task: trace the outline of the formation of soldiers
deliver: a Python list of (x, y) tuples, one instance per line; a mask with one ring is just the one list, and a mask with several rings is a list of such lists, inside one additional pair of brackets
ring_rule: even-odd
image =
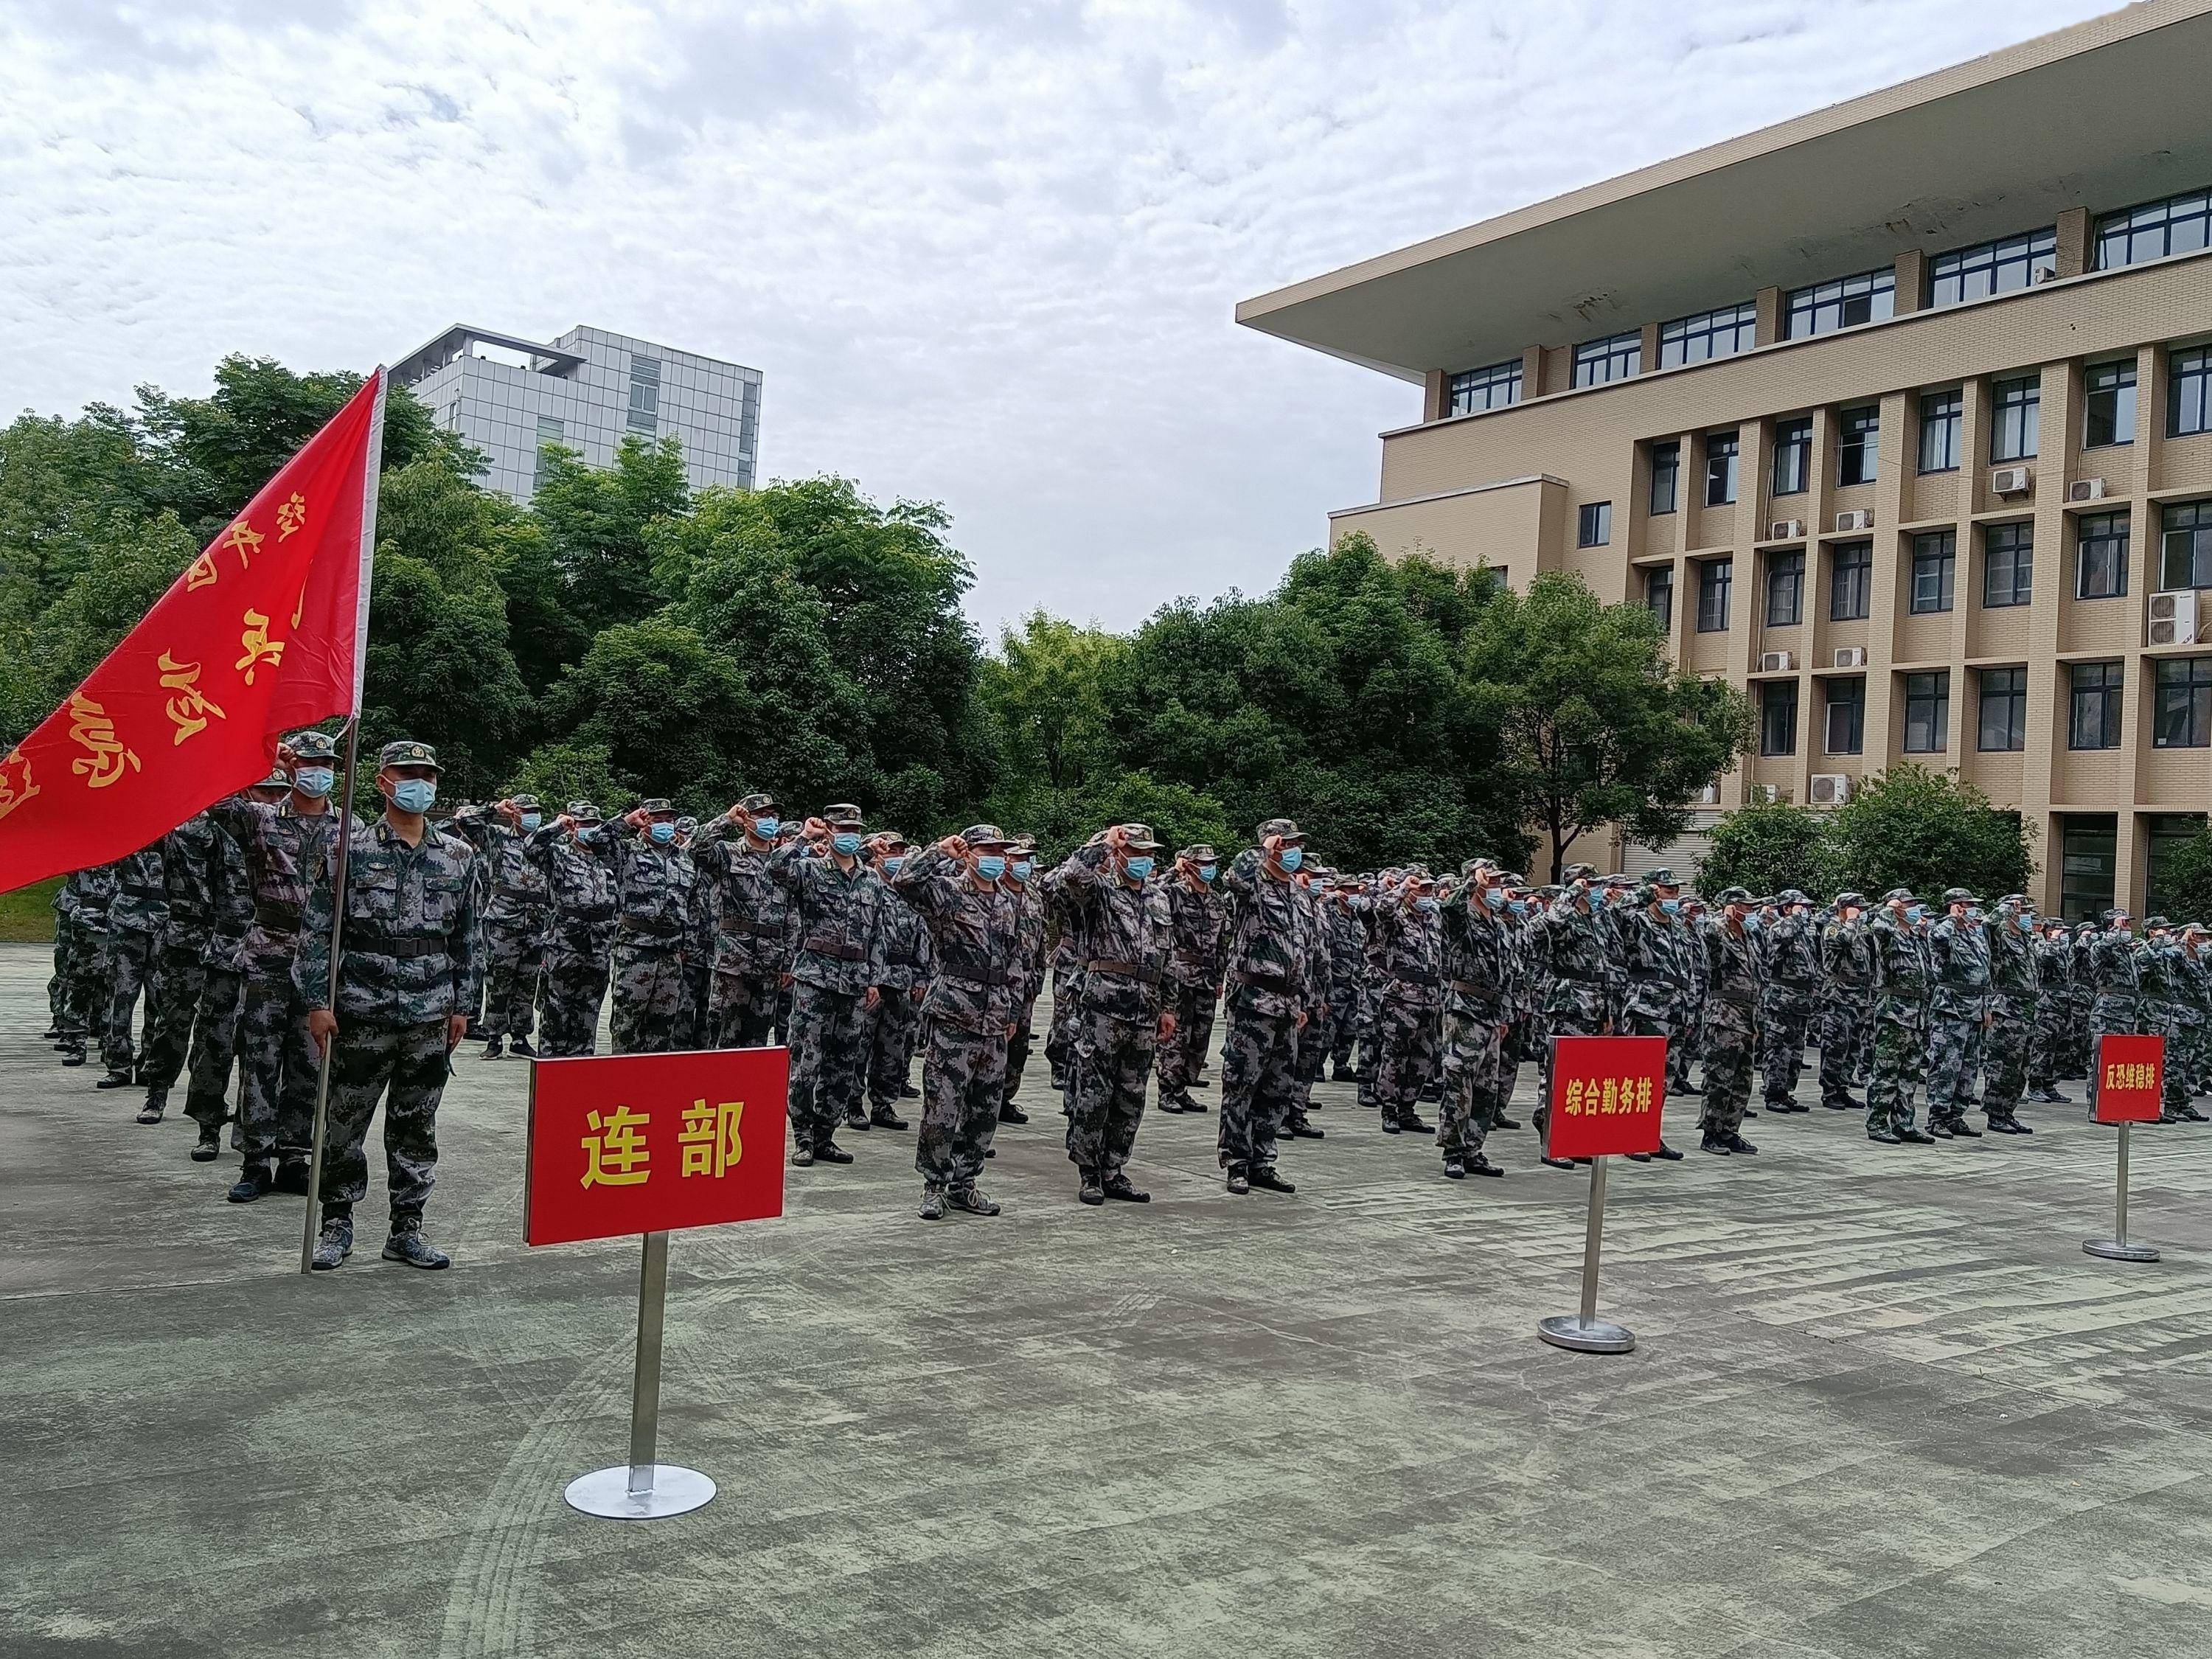
[(2070, 927), (2013, 893), (1989, 904), (1957, 888), (1930, 906), (1909, 893), (1688, 896), (1669, 870), (1610, 877), (1575, 863), (1547, 885), (1480, 858), (1440, 876), (1418, 866), (1353, 874), (1308, 862), (1297, 823), (1272, 818), (1233, 860), (1196, 844), (1168, 857), (1144, 823), (1115, 825), (1047, 870), (1033, 838), (983, 823), (927, 846), (867, 823), (849, 802), (793, 822), (770, 793), (751, 793), (703, 824), (655, 798), (611, 821), (581, 799), (550, 816), (532, 795), (462, 807), (432, 825), (438, 763), (426, 744), (387, 744), (376, 773), (382, 817), (349, 821), (343, 957), (333, 999), (330, 940), (340, 840), (331, 739), (310, 731), (280, 747), (275, 772), (133, 855), (72, 876), (59, 893), (51, 1032), (68, 1066), (99, 1046), (102, 1089), (143, 1088), (140, 1122), (160, 1123), (181, 1076), (200, 1162), (220, 1157), (225, 1124), (241, 1167), (230, 1201), (307, 1191), (318, 1070), (334, 1042), (318, 1267), (343, 1262), (366, 1184), (365, 1133), (383, 1101), (394, 1260), (444, 1267), (420, 1227), (436, 1163), (434, 1115), (453, 1048), (473, 1036), (488, 1059), (592, 1054), (609, 992), (613, 1048), (631, 1054), (787, 1042), (793, 1164), (850, 1164), (840, 1131), (907, 1131), (899, 1103), (920, 1097), (921, 1216), (999, 1213), (978, 1184), (999, 1125), (1029, 1121), (1017, 1103), (1048, 971), (1054, 988), (1045, 1048), (1082, 1203), (1148, 1201), (1127, 1172), (1151, 1087), (1164, 1113), (1200, 1115), (1216, 1012), (1223, 1021), (1218, 1151), (1229, 1192), (1296, 1190), (1277, 1167), (1284, 1140), (1324, 1138), (1310, 1120), (1316, 1081), (1351, 1078), (1386, 1134), (1431, 1133), (1447, 1178), (1504, 1174), (1487, 1155), (1527, 1062), (1539, 1066), (1534, 1127), (1546, 1137), (1550, 1036), (1624, 1033), (1669, 1038), (1669, 1091), (1698, 1098), (1702, 1152), (1753, 1154), (1741, 1132), (1755, 1080), (1765, 1113), (1793, 1115), (1808, 1043), (1818, 1044), (1820, 1104), (1863, 1113), (1870, 1140), (1896, 1146), (1993, 1133), (2027, 1134), (2023, 1101), (2060, 1102), (2106, 1031), (2166, 1036), (2166, 1121), (2206, 1121), (2192, 1103), (2212, 1079), (2212, 955), (2205, 927), (2124, 914)]

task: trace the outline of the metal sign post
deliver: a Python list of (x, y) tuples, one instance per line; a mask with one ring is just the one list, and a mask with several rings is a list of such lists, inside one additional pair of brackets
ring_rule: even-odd
[(2124, 1121), (2118, 1125), (2118, 1164), (2114, 1229), (2112, 1237), (2085, 1239), (2082, 1246), (2084, 1252), (2103, 1259), (2141, 1262), (2157, 1261), (2160, 1254), (2155, 1247), (2130, 1242), (2127, 1235), (2130, 1123)]
[(1592, 1158), (1579, 1311), (1577, 1316), (1547, 1317), (1539, 1322), (1540, 1340), (1559, 1347), (1583, 1352), (1617, 1353), (1631, 1352), (1636, 1342), (1632, 1333), (1624, 1327), (1595, 1318), (1607, 1158), (1599, 1154)]
[(606, 1519), (653, 1519), (680, 1515), (703, 1506), (716, 1495), (714, 1480), (691, 1468), (655, 1462), (669, 1234), (662, 1230), (643, 1235), (630, 1432), (628, 1463), (599, 1469), (576, 1478), (565, 1489), (566, 1502), (581, 1512)]

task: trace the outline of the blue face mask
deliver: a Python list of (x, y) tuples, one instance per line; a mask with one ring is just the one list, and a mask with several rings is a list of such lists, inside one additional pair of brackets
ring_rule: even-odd
[(1018, 860), (1012, 866), (1012, 872), (1017, 878), (1024, 881), (1028, 880), (1033, 871), (1033, 861), (1029, 860)]
[(671, 822), (653, 822), (649, 827), (648, 832), (652, 842), (661, 844), (672, 843), (676, 833), (674, 823)]
[(1925, 913), (1923, 906), (1916, 904), (1905, 907), (1905, 917), (1907, 922), (1916, 924), (1923, 920)]
[(1762, 926), (1761, 917), (1755, 914), (1744, 915), (1742, 925), (1747, 932), (1753, 933), (1759, 931)]
[(752, 822), (752, 834), (763, 840), (773, 839), (778, 833), (781, 828), (781, 819), (773, 816), (755, 817)]
[(1127, 859), (1124, 867), (1129, 877), (1139, 881), (1146, 879), (1152, 874), (1155, 865), (1155, 860), (1150, 855), (1136, 855)]
[(1212, 864), (1206, 864), (1197, 866), (1197, 872), (1202, 882), (1212, 883), (1216, 878), (1218, 866)]
[(1280, 867), (1286, 872), (1294, 872), (1301, 867), (1303, 861), (1303, 848), (1297, 846), (1288, 846), (1279, 849), (1278, 859)]
[(1528, 902), (1523, 900), (1515, 899), (1509, 902), (1511, 915), (1525, 917), (1528, 913)]
[(520, 826), (524, 831), (533, 831), (539, 828), (543, 821), (541, 812), (526, 812), (520, 815)]
[(2035, 926), (2032, 917), (2023, 915), (2014, 916), (2015, 927), (2024, 933), (2033, 933)]
[(316, 799), (327, 795), (334, 786), (334, 771), (328, 768), (301, 768), (295, 773), (294, 786), (301, 792)]
[(895, 876), (902, 866), (904, 860), (903, 857), (887, 857), (883, 861), (882, 866), (883, 872), (887, 876)]
[(1415, 901), (1416, 908), (1423, 913), (1437, 913), (1440, 908), (1439, 901), (1432, 896), (1421, 896)]
[(1978, 908), (1968, 908), (1964, 914), (1964, 919), (1970, 923), (1978, 924), (1984, 921), (1984, 913)]
[(1659, 902), (1662, 914), (1671, 916), (1678, 915), (1681, 909), (1681, 902), (1678, 899), (1662, 898)]
[(1483, 898), (1486, 907), (1493, 911), (1501, 911), (1506, 909), (1510, 902), (1509, 896), (1503, 888), (1491, 887), (1484, 890)]
[(833, 849), (839, 854), (849, 857), (858, 854), (861, 843), (861, 836), (857, 833), (847, 831), (836, 834), (832, 840)]
[(979, 855), (976, 863), (976, 872), (987, 881), (995, 881), (1004, 873), (1007, 861), (1002, 855)]
[(404, 811), (418, 814), (427, 811), (435, 800), (436, 787), (434, 780), (410, 779), (395, 782), (392, 798), (393, 805)]

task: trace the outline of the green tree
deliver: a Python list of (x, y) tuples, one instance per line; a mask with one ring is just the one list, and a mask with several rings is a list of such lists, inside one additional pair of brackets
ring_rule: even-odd
[(2174, 921), (2212, 920), (2212, 827), (2175, 846), (2168, 854), (2161, 876), (2161, 902), (2170, 907), (2169, 913)]
[(1741, 885), (1757, 896), (1793, 887), (1819, 898), (1830, 895), (1840, 885), (1827, 815), (1791, 804), (1754, 804), (1722, 816), (1711, 831), (1711, 848), (1700, 864), (1697, 878), (1698, 890), (1709, 896), (1731, 885)]
[(1728, 770), (1746, 750), (1754, 726), (1748, 700), (1733, 687), (1675, 669), (1668, 659), (1663, 634), (1645, 605), (1602, 604), (1576, 576), (1547, 572), (1536, 577), (1526, 594), (1499, 591), (1468, 631), (1466, 665), (1474, 708), (1500, 733), (1497, 784), (1523, 821), (1540, 827), (1557, 870), (1582, 835), (1617, 823), (1646, 842), (1670, 840), (1687, 826), (1692, 796)]
[(1930, 897), (1952, 886), (1963, 886), (1986, 898), (2027, 889), (2035, 872), (2033, 833), (2016, 812), (1994, 808), (1979, 788), (1916, 764), (1904, 763), (1892, 768), (1863, 785), (1850, 801), (1834, 813), (1832, 828), (1839, 881), (1874, 896), (1899, 885)]
[(653, 442), (632, 434), (622, 439), (610, 467), (590, 467), (576, 453), (550, 444), (544, 447), (542, 469), (532, 498), (531, 511), (543, 531), (552, 562), (561, 574), (563, 608), (586, 638), (611, 626), (641, 620), (659, 609), (676, 589), (673, 579), (666, 587), (654, 572), (655, 548), (650, 533), (657, 521), (684, 515), (691, 502), (680, 443), (672, 436)]
[(549, 817), (572, 799), (587, 799), (610, 817), (635, 805), (641, 796), (633, 783), (617, 774), (609, 746), (599, 743), (549, 742), (538, 747), (511, 775), (499, 793), (503, 797), (523, 793), (538, 795)]
[(448, 799), (483, 797), (509, 769), (530, 717), (530, 702), (507, 647), (504, 603), (497, 590), (447, 580), (432, 563), (380, 542), (372, 586), (362, 741), (365, 754), (386, 741), (405, 737), (436, 744), (444, 774), (440, 788)]
[(745, 783), (741, 750), (761, 723), (761, 710), (739, 664), (716, 650), (694, 629), (664, 617), (611, 627), (596, 637), (582, 661), (567, 672), (548, 698), (555, 729), (568, 733), (565, 742), (606, 755), (613, 781), (639, 794), (665, 795), (696, 811), (726, 806)]

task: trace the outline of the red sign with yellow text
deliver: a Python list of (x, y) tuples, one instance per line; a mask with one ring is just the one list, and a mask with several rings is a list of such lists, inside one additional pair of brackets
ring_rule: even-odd
[(782, 1047), (542, 1060), (532, 1065), (526, 1200), (526, 1243), (536, 1246), (772, 1218), (782, 1214), (788, 1051)]
[(2161, 1116), (2165, 1038), (2160, 1036), (2108, 1034), (2100, 1038), (2094, 1121), (2106, 1124), (2155, 1121)]
[(1661, 1036), (1565, 1036), (1554, 1038), (1547, 1151), (1555, 1158), (1583, 1158), (1652, 1152), (1660, 1145), (1668, 1040)]

